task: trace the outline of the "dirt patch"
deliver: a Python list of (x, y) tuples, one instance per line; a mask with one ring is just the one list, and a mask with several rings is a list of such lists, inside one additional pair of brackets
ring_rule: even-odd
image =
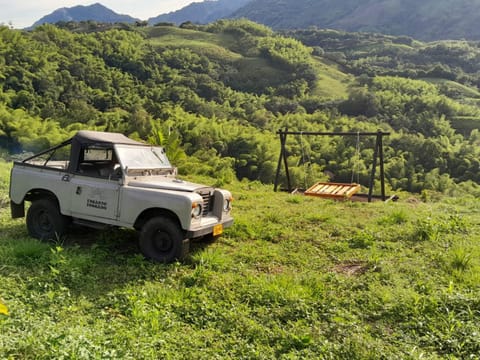
[(419, 199), (414, 197), (409, 197), (411, 198), (406, 199), (406, 202), (410, 204), (419, 204), (423, 202)]
[(336, 265), (333, 269), (335, 272), (349, 276), (357, 276), (363, 274), (368, 271), (369, 267), (370, 267), (368, 263), (360, 261), (356, 261), (358, 262), (346, 262)]

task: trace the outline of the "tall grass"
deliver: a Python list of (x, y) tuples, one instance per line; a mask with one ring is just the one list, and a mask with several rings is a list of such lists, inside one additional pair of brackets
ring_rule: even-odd
[(9, 177), (11, 166), (12, 165), (1, 158), (0, 159), (0, 209), (5, 207), (8, 206), (9, 202), (8, 196), (9, 182)]
[(191, 255), (185, 262), (165, 265), (145, 261), (139, 254), (133, 231), (73, 233), (58, 243), (41, 243), (28, 237), (22, 220), (10, 221), (7, 209), (0, 210), (0, 297), (9, 314), (0, 314), (0, 353), (4, 358), (141, 359), (229, 358), (262, 359), (403, 359), (476, 358), (480, 352), (479, 321), (480, 245), (478, 203), (474, 198), (448, 199), (437, 202), (356, 203), (324, 201), (320, 199), (272, 192), (271, 188), (258, 184), (234, 183), (229, 186), (235, 197), (235, 224), (214, 244), (194, 244)]

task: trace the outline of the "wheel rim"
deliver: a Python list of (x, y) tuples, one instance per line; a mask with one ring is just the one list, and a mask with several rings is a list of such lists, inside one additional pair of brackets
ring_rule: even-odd
[(37, 226), (39, 231), (43, 233), (50, 233), (53, 229), (53, 225), (52, 220), (49, 213), (46, 211), (41, 211), (38, 215)]
[(158, 231), (154, 234), (153, 239), (153, 246), (155, 250), (161, 253), (166, 253), (170, 251), (173, 247), (173, 243), (172, 239), (169, 235), (168, 233), (162, 231)]

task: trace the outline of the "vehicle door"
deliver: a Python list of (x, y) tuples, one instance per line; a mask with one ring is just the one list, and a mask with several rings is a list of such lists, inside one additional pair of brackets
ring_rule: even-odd
[(119, 205), (120, 175), (115, 172), (116, 162), (113, 147), (94, 145), (82, 146), (78, 166), (70, 178), (71, 190), (71, 204), (72, 216), (95, 221), (95, 218), (114, 219), (118, 219)]

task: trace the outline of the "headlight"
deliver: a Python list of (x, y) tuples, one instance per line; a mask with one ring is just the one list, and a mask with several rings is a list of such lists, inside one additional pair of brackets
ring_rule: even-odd
[(201, 216), (202, 212), (202, 205), (194, 202), (193, 204), (192, 202), (192, 209), (191, 213), (192, 217), (197, 218)]
[(223, 211), (227, 212), (231, 210), (232, 206), (232, 204), (233, 198), (229, 197), (231, 198), (224, 199), (223, 207)]

